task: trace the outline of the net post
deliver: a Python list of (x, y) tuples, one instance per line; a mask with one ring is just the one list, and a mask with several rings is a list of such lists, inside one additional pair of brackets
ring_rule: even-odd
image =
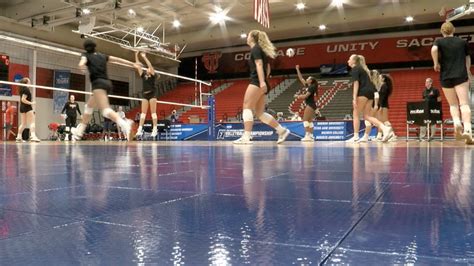
[(208, 139), (209, 141), (213, 141), (216, 140), (215, 127), (216, 114), (215, 111), (215, 99), (212, 95), (208, 97), (208, 107), (209, 105), (208, 114)]

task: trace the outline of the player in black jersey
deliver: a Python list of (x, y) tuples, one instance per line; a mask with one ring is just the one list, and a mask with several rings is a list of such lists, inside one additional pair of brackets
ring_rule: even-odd
[[(22, 142), (22, 135), (24, 128), (28, 127), (30, 132), (30, 136), (29, 140), (32, 142), (41, 142), (38, 138), (35, 133), (35, 113), (32, 107), (36, 104), (32, 100), (32, 96), (29, 87), (21, 86), (19, 91), (20, 99), (20, 126), (18, 127), (18, 131), (16, 139), (17, 142)], [(30, 79), (25, 77), (18, 82), (20, 83), (27, 84), (31, 84)]]
[(374, 125), (381, 129), (383, 131), (383, 135), (382, 141), (387, 141), (393, 133), (391, 127), (386, 126), (376, 118), (373, 115), (373, 103), (376, 90), (375, 87), (370, 78), (370, 72), (366, 64), (365, 58), (361, 55), (354, 55), (349, 56), (348, 64), (352, 69), (351, 73), (353, 84), (353, 114), (354, 136), (348, 142), (359, 142), (359, 133), (360, 125), (359, 114), (362, 113), (365, 121)]
[(96, 44), (93, 40), (87, 39), (84, 43), (84, 47), (86, 51), (82, 56), (78, 67), (84, 71), (87, 69), (89, 72), (93, 95), (89, 99), (86, 105), (85, 104), (83, 119), (77, 128), (72, 130), (73, 136), (75, 140), (81, 139), (84, 131), (91, 118), (93, 111), (96, 107), (102, 111), (102, 115), (114, 121), (120, 127), (129, 141), (130, 139), (131, 125), (132, 121), (123, 119), (114, 111), (110, 107), (108, 96), (108, 92), (112, 89), (112, 83), (109, 79), (107, 73), (107, 63), (110, 62), (120, 63), (134, 68), (136, 64), (130, 61), (96, 52)]
[[(376, 70), (371, 70), (371, 79), (377, 91), (377, 96), (374, 102), (374, 109), (375, 117), (388, 127), (392, 127), (388, 119), (389, 102), (388, 101), (391, 94), (393, 90), (393, 84), (392, 80), (390, 76), (385, 74), (381, 74)], [(378, 132), (376, 140), (380, 142), (383, 138), (383, 134), (382, 130), (378, 127)], [(392, 132), (391, 136), (389, 137), (388, 141), (396, 141), (397, 139), (396, 135)], [(371, 133), (366, 131), (366, 135), (367, 134)]]
[(157, 136), (157, 116), (156, 112), (157, 98), (156, 79), (160, 77), (156, 75), (153, 67), (151, 63), (146, 56), (146, 54), (142, 52), (140, 54), (147, 66), (147, 70), (143, 71), (138, 55), (138, 52), (135, 53), (136, 69), (138, 73), (142, 80), (143, 86), (143, 97), (141, 106), (141, 110), (139, 126), (135, 137), (141, 137), (143, 133), (143, 129), (142, 128), (145, 121), (147, 110), (148, 112), (148, 106), (150, 106), (150, 110), (153, 123), (153, 126), (151, 136), (153, 138)]
[(279, 136), (277, 142), (279, 144), (285, 141), (291, 131), (283, 127), (276, 121), (274, 117), (264, 111), (266, 95), (269, 92), (270, 88), (267, 80), (270, 74), (270, 65), (268, 62), (268, 57), (272, 58), (276, 58), (276, 49), (269, 39), (265, 32), (256, 30), (252, 30), (248, 35), (247, 42), (251, 49), (249, 62), (250, 72), (250, 83), (245, 92), (242, 115), (244, 123), (244, 133), (242, 137), (234, 142), (234, 144), (251, 144), (251, 133), (253, 126), (254, 114), (262, 122), (270, 126), (276, 130)]
[[(452, 23), (446, 22), (441, 25), (441, 31), (443, 38), (437, 39), (434, 44), (431, 52), (435, 71), (440, 72), (441, 85), (442, 85), (444, 94), (450, 106), (450, 112), (454, 123), (455, 131), (455, 136), (457, 140), (464, 139), (467, 144), (473, 144), (472, 136), (471, 113), (469, 102), (469, 81), (472, 77), (470, 70), (471, 66), (470, 49), (467, 41), (454, 36), (455, 29)], [(461, 122), (461, 117), (464, 125), (464, 131)]]
[(299, 81), (301, 82), (305, 89), (303, 93), (295, 95), (295, 98), (304, 99), (306, 105), (304, 111), (303, 119), (303, 123), (305, 130), (305, 137), (300, 140), (303, 142), (314, 142), (314, 136), (313, 134), (314, 130), (314, 126), (313, 121), (315, 116), (315, 112), (317, 108), (317, 105), (315, 100), (315, 96), (317, 96), (318, 83), (316, 79), (310, 76), (305, 80), (301, 74), (299, 65), (296, 65), (296, 69)]
[[(76, 127), (77, 117), (77, 113), (79, 113), (79, 115), (82, 115), (80, 110), (79, 105), (75, 100), (75, 96), (74, 95), (70, 95), (69, 97), (69, 101), (65, 104), (61, 112), (64, 115), (66, 124), (66, 132), (70, 133), (72, 128)], [(72, 137), (71, 134), (67, 134), (69, 135), (65, 138), (71, 140)]]

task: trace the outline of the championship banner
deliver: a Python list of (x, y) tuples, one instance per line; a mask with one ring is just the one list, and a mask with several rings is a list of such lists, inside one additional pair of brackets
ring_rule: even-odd
[[(70, 71), (68, 70), (55, 70), (54, 73), (54, 80), (53, 87), (67, 89), (69, 89), (70, 85)], [(53, 93), (53, 112), (59, 114), (68, 100), (69, 92), (55, 91)]]
[[(159, 130), (159, 140), (186, 141), (200, 141), (209, 140), (209, 125), (202, 123), (200, 124), (172, 124), (166, 132)], [(343, 141), (353, 137), (353, 125), (351, 119), (346, 121), (318, 121), (314, 122), (314, 136), (316, 141)], [(241, 137), (244, 132), (244, 127), (243, 123), (221, 123), (214, 125), (215, 136), (215, 140), (220, 141), (232, 141)], [(262, 123), (255, 123), (252, 132), (252, 137), (254, 141), (277, 141), (278, 135), (274, 129), (267, 125)], [(302, 120), (297, 122), (281, 122), (282, 126), (289, 129), (291, 132), (286, 141), (300, 141), (305, 135), (305, 131)], [(147, 128), (143, 136), (145, 140), (149, 137), (151, 130), (151, 121), (146, 121), (143, 129)], [(365, 129), (365, 125), (362, 120), (359, 136), (362, 137)], [(377, 133), (375, 126), (371, 132), (370, 137), (375, 137)]]

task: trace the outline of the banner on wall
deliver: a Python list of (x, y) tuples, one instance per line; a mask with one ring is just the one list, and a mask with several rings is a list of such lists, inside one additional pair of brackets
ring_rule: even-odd
[[(316, 141), (343, 141), (353, 137), (353, 128), (352, 121), (316, 121), (314, 128), (314, 136)], [(159, 133), (159, 140), (191, 140), (195, 141), (200, 140), (208, 140), (209, 131), (208, 124), (173, 124), (168, 132)], [(224, 123), (215, 125), (215, 136), (217, 141), (233, 141), (243, 136), (244, 128), (242, 123)], [(278, 135), (274, 129), (263, 123), (256, 123), (253, 128), (252, 135), (253, 140), (258, 141), (277, 141)], [(289, 129), (291, 133), (286, 140), (290, 141), (299, 141), (305, 136), (305, 130), (302, 122), (282, 122), (281, 125)], [(365, 125), (362, 121), (359, 136), (364, 136)], [(370, 135), (372, 137), (376, 136), (377, 130), (374, 128)]]
[[(53, 86), (57, 88), (69, 89), (70, 85), (70, 71), (68, 70), (55, 70), (54, 73), (54, 82)], [(59, 114), (68, 100), (69, 93), (67, 92), (57, 91), (53, 91), (53, 112)]]
[[(299, 64), (302, 68), (316, 68), (326, 64), (342, 64), (346, 65), (348, 58), (353, 54), (361, 54), (365, 56), (369, 64), (393, 63), (397, 63), (421, 61), (431, 61), (431, 55), (430, 50), (436, 39), (442, 37), (439, 35), (427, 35), (423, 36), (417, 36), (371, 39), (320, 43), (291, 46), (295, 51), (295, 56), (291, 58), (285, 56), (285, 52), (288, 47), (278, 47), (277, 51), (278, 55), (277, 58), (271, 61), (272, 69), (277, 70), (294, 69), (295, 65)], [(250, 57), (250, 50), (238, 51), (240, 52), (224, 53), (214, 52), (212, 57), (209, 53), (204, 54), (198, 62), (202, 63), (198, 66), (200, 79), (217, 78), (221, 75), (231, 73), (248, 73), (249, 70), (247, 61)], [(193, 58), (184, 58), (179, 70), (180, 74), (184, 75), (188, 73), (194, 77), (194, 63), (186, 63), (195, 59)], [(456, 35), (467, 41), (472, 47), (474, 44), (474, 33), (461, 33)], [(208, 64), (212, 62), (212, 68), (203, 66)]]

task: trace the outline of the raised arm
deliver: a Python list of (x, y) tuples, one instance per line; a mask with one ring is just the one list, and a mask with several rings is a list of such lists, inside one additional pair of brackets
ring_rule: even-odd
[(137, 50), (135, 53), (135, 69), (136, 69), (139, 76), (141, 76), (143, 72), (142, 67), (142, 65), (139, 59), (139, 55), (138, 57), (139, 52)]
[(81, 56), (81, 57), (80, 61), (78, 65), (79, 69), (83, 72), (85, 72), (87, 68), (86, 63), (87, 65), (87, 58), (85, 56)]
[(112, 63), (117, 63), (125, 65), (131, 67), (135, 68), (138, 64), (121, 58), (113, 56), (109, 56), (109, 62)]
[(141, 56), (145, 62), (147, 66), (149, 73), (154, 73), (155, 71), (151, 63), (144, 52), (141, 52), (140, 54)]
[(296, 65), (296, 69), (299, 81), (301, 82), (303, 86), (307, 86), (306, 82), (303, 77), (300, 71), (300, 66), (298, 65)]

